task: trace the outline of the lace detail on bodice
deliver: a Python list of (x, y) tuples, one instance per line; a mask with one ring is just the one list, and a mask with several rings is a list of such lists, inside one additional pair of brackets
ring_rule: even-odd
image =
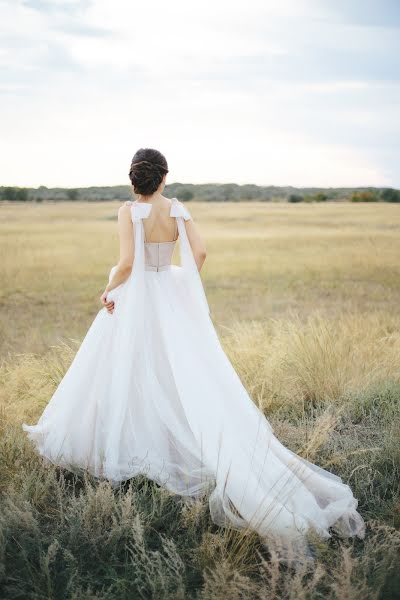
[(157, 242), (144, 242), (144, 248), (145, 270), (163, 270), (170, 267), (172, 259), (172, 257), (176, 242), (177, 241)]

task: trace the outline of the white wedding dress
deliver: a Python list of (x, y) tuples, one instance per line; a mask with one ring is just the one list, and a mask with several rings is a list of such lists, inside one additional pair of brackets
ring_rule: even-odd
[(211, 517), (218, 525), (257, 531), (266, 541), (279, 540), (282, 550), (288, 546), (308, 547), (305, 534), (312, 528), (323, 538), (332, 537), (329, 528), (333, 526), (340, 535), (364, 537), (366, 525), (357, 510), (358, 501), (341, 478), (297, 455), (280, 443), (267, 419), (251, 399), (222, 348), (209, 314), (208, 304), (186, 232), (184, 220), (192, 218), (185, 206), (174, 197), (169, 215), (176, 218), (179, 233), (181, 266), (170, 264), (175, 242), (146, 243), (142, 220), (149, 216), (152, 204), (133, 202), (131, 207), (135, 244), (135, 258), (131, 274), (125, 282), (110, 292), (108, 297), (115, 300), (114, 314), (101, 307), (72, 363), (36, 425), (22, 425), (42, 456), (51, 462), (73, 471), (86, 469), (96, 477), (106, 477), (113, 485), (142, 473), (174, 493), (194, 498), (208, 490)]

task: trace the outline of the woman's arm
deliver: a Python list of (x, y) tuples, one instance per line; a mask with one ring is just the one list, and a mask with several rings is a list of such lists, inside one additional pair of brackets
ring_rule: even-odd
[(194, 257), (198, 270), (200, 271), (205, 261), (206, 257), (206, 249), (204, 241), (201, 236), (193, 219), (189, 219), (184, 221), (185, 225), (187, 234), (189, 241)]
[(119, 260), (111, 280), (107, 285), (101, 297), (101, 303), (109, 309), (109, 305), (115, 304), (112, 302), (107, 303), (106, 297), (109, 292), (125, 282), (131, 273), (134, 257), (134, 240), (133, 227), (131, 217), (131, 210), (129, 205), (122, 205), (118, 211), (118, 225), (120, 252)]

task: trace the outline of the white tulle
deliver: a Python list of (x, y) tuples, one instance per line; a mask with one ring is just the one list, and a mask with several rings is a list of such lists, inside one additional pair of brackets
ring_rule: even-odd
[(189, 212), (177, 199), (173, 199), (170, 215), (177, 218), (180, 244), (181, 265), (157, 272), (145, 270), (143, 219), (148, 217), (152, 205), (143, 203), (132, 203), (132, 218), (135, 236), (135, 261), (130, 277), (109, 295), (115, 299), (115, 313), (109, 314), (104, 307), (97, 314), (72, 363), (36, 425), (21, 425), (45, 459), (71, 470), (86, 469), (95, 476), (108, 478), (113, 485), (142, 473), (177, 494), (194, 498), (208, 490), (211, 517), (218, 525), (257, 531), (267, 542), (280, 541), (282, 552), (295, 545), (306, 547), (306, 533), (312, 529), (325, 539), (331, 537), (331, 526), (342, 535), (364, 537), (366, 525), (357, 510), (358, 501), (341, 478), (305, 460), (280, 443), (267, 419), (251, 399), (223, 350), (210, 317), (208, 304), (186, 232), (184, 221), (191, 218)]

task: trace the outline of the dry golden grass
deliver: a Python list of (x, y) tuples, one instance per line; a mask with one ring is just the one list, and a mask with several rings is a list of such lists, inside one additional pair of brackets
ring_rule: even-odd
[(40, 415), (72, 359), (79, 344), (100, 307), (98, 299), (117, 256), (116, 217), (119, 203), (0, 205), (1, 253), (0, 331), (2, 358), (0, 373), (0, 596), (10, 598), (51, 597), (107, 599), (112, 598), (278, 599), (343, 598), (364, 600), (395, 597), (399, 587), (400, 461), (400, 336), (399, 295), (400, 215), (398, 206), (386, 204), (190, 204), (190, 208), (206, 239), (209, 254), (202, 274), (214, 320), (224, 347), (254, 401), (267, 416), (280, 440), (294, 451), (341, 476), (352, 488), (368, 526), (365, 540), (315, 542), (316, 562), (310, 565), (282, 568), (273, 549), (267, 555), (255, 536), (216, 527), (210, 521), (206, 498), (189, 504), (175, 501), (168, 492), (140, 478), (114, 492), (107, 483), (73, 477), (56, 467), (45, 467), (21, 430), (21, 422), (33, 422)]
[(308, 404), (336, 404), (336, 411), (346, 395), (352, 393), (362, 393), (373, 386), (382, 384), (389, 379), (400, 383), (400, 335), (398, 315), (387, 312), (372, 312), (364, 315), (347, 313), (343, 315), (322, 316), (322, 311), (317, 310), (303, 322), (297, 314), (287, 317), (271, 318), (265, 322), (235, 322), (225, 336), (225, 343), (231, 360), (240, 372), (245, 384), (260, 408), (267, 412), (284, 405), (286, 409), (290, 406), (300, 414)]
[[(263, 320), (295, 313), (302, 319), (319, 311), (330, 318), (348, 313), (356, 314), (361, 319), (375, 313), (396, 316), (400, 297), (400, 214), (397, 206), (389, 204), (306, 204), (292, 205), (273, 203), (191, 203), (189, 207), (207, 240), (208, 256), (202, 273), (216, 327), (232, 324), (235, 320)], [(0, 208), (1, 248), (0, 334), (3, 354), (18, 352), (41, 352), (66, 337), (81, 339), (99, 309), (98, 298), (106, 283), (110, 267), (117, 261), (118, 245), (116, 226), (117, 203), (98, 204), (76, 203), (12, 205), (3, 204)]]

